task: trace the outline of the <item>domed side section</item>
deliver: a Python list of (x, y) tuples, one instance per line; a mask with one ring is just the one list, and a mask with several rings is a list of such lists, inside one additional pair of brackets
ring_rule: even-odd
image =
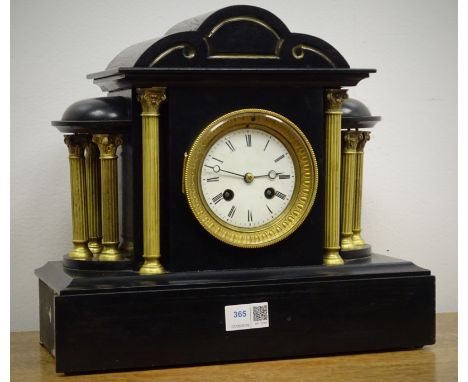
[(372, 128), (375, 124), (381, 120), (381, 116), (372, 116), (370, 111), (366, 105), (360, 101), (352, 98), (348, 98), (343, 102), (342, 107), (342, 129), (351, 129), (355, 128), (359, 129), (364, 128)]
[(52, 121), (52, 125), (57, 127), (60, 131), (69, 133), (72, 132), (79, 132), (100, 131), (105, 132), (109, 131), (118, 132), (131, 126), (130, 107), (129, 99), (119, 96), (114, 97), (106, 97), (92, 98), (78, 101), (69, 106), (65, 111), (60, 121)]
[(342, 104), (342, 109), (343, 117), (367, 117), (371, 116), (370, 110), (369, 110), (365, 104), (360, 101), (356, 99), (350, 98), (346, 98)]
[(104, 97), (92, 98), (78, 101), (69, 106), (64, 113), (62, 117), (62, 121), (82, 121), (125, 120), (129, 119), (129, 113), (130, 111), (129, 104), (126, 98), (118, 96), (119, 97)]

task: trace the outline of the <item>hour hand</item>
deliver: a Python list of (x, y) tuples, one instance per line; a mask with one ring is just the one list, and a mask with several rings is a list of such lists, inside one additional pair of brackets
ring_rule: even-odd
[(282, 172), (277, 172), (273, 170), (271, 170), (267, 173), (269, 174), (263, 175), (255, 176), (255, 178), (260, 178), (267, 177), (271, 179), (271, 180), (275, 179), (278, 175), (283, 174)]

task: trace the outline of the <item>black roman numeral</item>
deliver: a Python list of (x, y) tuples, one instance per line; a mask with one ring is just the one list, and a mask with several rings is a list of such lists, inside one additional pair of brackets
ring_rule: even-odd
[(248, 222), (252, 222), (253, 220), (252, 214), (251, 210), (248, 210)]
[(221, 163), (223, 163), (223, 161), (214, 157), (212, 157), (212, 159), (217, 161)]
[(251, 134), (247, 134), (245, 135), (246, 143), (247, 147), (251, 147), (252, 143), (252, 139)]
[(284, 158), (285, 156), (283, 153), (282, 155), (274, 160), (274, 162), (277, 162)]
[(273, 214), (273, 212), (267, 204), (266, 206), (267, 208), (270, 213)]
[(219, 181), (219, 177), (213, 177), (211, 178), (207, 178), (206, 181), (209, 182), (215, 182)]
[(286, 195), (278, 191), (277, 192), (276, 190), (275, 195), (283, 200), (286, 198)]
[(290, 175), (288, 175), (280, 174), (279, 177), (279, 179), (290, 179)]
[(217, 194), (214, 198), (213, 196), (212, 201), (216, 204), (221, 200), (223, 199), (223, 195), (224, 194), (221, 193)]
[(264, 148), (264, 152), (268, 146), (268, 145), (270, 141), (270, 139), (269, 139), (266, 144)]
[(236, 207), (234, 206), (232, 206), (228, 214), (228, 215), (231, 219), (234, 215), (236, 210)]
[(235, 150), (235, 148), (230, 140), (228, 140), (225, 142), (226, 144), (233, 153)]

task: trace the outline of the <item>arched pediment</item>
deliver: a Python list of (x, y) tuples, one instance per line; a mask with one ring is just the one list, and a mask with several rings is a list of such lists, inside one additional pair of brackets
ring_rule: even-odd
[(113, 69), (121, 67), (152, 68), (165, 68), (169, 67), (190, 68), (343, 68), (349, 68), (348, 63), (336, 49), (325, 41), (313, 36), (291, 32), (281, 20), (270, 12), (261, 8), (250, 6), (230, 6), (217, 11), (181, 22), (170, 29), (164, 37), (134, 45), (124, 50), (112, 60), (106, 69)]

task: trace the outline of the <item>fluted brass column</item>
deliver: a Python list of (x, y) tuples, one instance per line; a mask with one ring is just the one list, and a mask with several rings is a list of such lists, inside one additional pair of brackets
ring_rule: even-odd
[(88, 230), (89, 236), (88, 246), (93, 254), (97, 254), (101, 252), (102, 248), (101, 239), (102, 239), (101, 226), (101, 187), (99, 151), (98, 147), (94, 143), (89, 142), (86, 148), (85, 154), (86, 172), (87, 204)]
[(341, 249), (346, 250), (354, 249), (352, 238), (353, 218), (355, 198), (355, 194), (356, 162), (356, 151), (358, 143), (363, 134), (356, 131), (342, 131), (343, 139), (342, 169), (341, 192)]
[(143, 253), (144, 263), (140, 269), (140, 274), (156, 274), (163, 273), (164, 269), (160, 263), (160, 205), (159, 168), (159, 109), (161, 104), (166, 98), (165, 92), (166, 88), (162, 87), (153, 88), (138, 89), (138, 99), (142, 107), (142, 145), (143, 179)]
[(118, 248), (119, 244), (119, 229), (118, 206), (118, 178), (117, 157), (116, 153), (118, 146), (123, 143), (122, 135), (100, 134), (93, 135), (93, 142), (98, 146), (100, 153), (101, 181), (101, 205), (102, 227), (102, 242), (103, 248), (99, 256), (99, 260), (104, 261), (117, 261), (123, 259)]
[(338, 89), (327, 89), (325, 92), (326, 97), (325, 124), (326, 143), (325, 152), (325, 215), (324, 238), (324, 250), (323, 265), (339, 265), (344, 263), (339, 253), (340, 247), (340, 172), (341, 150), (341, 118), (342, 114), (341, 107), (343, 100), (347, 97), (346, 90)]
[(362, 198), (363, 176), (363, 169), (364, 149), (366, 142), (370, 140), (370, 132), (365, 131), (361, 133), (360, 139), (357, 146), (356, 161), (355, 191), (354, 212), (353, 216), (352, 241), (354, 247), (359, 247), (365, 245), (365, 243), (361, 235), (361, 216)]
[(83, 135), (66, 135), (64, 141), (68, 148), (69, 152), (70, 178), (72, 215), (73, 249), (69, 252), (68, 257), (74, 260), (88, 260), (92, 259), (92, 254), (88, 247), (88, 232), (87, 211), (86, 188), (86, 182), (84, 152), (88, 139), (87, 137)]

